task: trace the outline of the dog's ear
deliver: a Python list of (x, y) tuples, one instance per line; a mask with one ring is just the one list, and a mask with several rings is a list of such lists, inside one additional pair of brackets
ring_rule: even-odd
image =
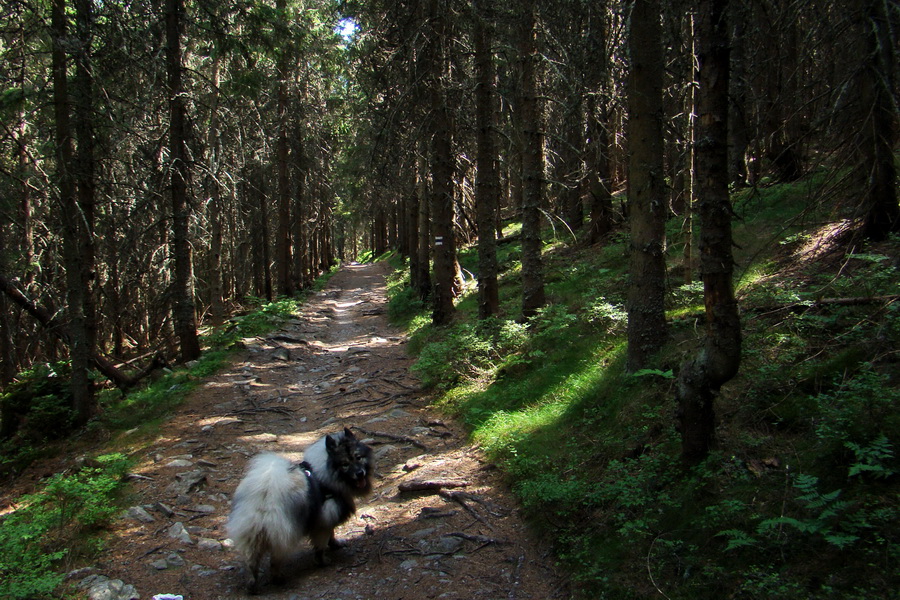
[(327, 435), (325, 439), (326, 450), (330, 453), (336, 450), (337, 446), (337, 441), (331, 435)]
[(351, 440), (355, 440), (355, 437), (351, 430), (347, 427), (344, 427), (344, 432), (345, 438)]

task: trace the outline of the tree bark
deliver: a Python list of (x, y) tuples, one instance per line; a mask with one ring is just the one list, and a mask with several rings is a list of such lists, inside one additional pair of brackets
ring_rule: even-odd
[(432, 130), (431, 167), (432, 175), (431, 208), (434, 261), (434, 273), (432, 303), (432, 322), (436, 325), (448, 325), (452, 320), (455, 312), (453, 294), (456, 272), (456, 247), (453, 224), (453, 178), (452, 131), (444, 81), (448, 64), (445, 45), (449, 43), (447, 32), (447, 9), (440, 0), (432, 0), (430, 15), (433, 29), (431, 86)]
[(541, 211), (543, 207), (544, 185), (544, 167), (542, 117), (537, 88), (537, 70), (539, 57), (536, 44), (536, 24), (535, 5), (533, 1), (526, 3), (521, 19), (519, 37), (519, 55), (521, 59), (521, 97), (518, 122), (521, 129), (523, 142), (522, 175), (522, 318), (526, 320), (536, 315), (538, 310), (546, 304), (543, 273), (541, 227)]
[(588, 240), (590, 244), (596, 244), (605, 238), (613, 229), (613, 213), (611, 187), (612, 175), (610, 154), (609, 117), (609, 98), (610, 94), (609, 67), (609, 58), (607, 54), (607, 44), (609, 21), (607, 1), (589, 3), (589, 30), (588, 41), (591, 45), (585, 84), (587, 89), (595, 91), (586, 97), (586, 126), (589, 143), (585, 156), (590, 218)]
[[(64, 244), (63, 253), (66, 272), (66, 309), (71, 370), (70, 389), (77, 425), (84, 424), (93, 415), (95, 403), (89, 374), (93, 347), (93, 320), (91, 316), (92, 304), (90, 298), (88, 273), (92, 259), (86, 254), (93, 249), (89, 237), (92, 228), (93, 196), (91, 176), (83, 171), (90, 156), (90, 144), (85, 140), (80, 140), (79, 155), (75, 154), (73, 127), (71, 122), (72, 110), (68, 88), (68, 70), (65, 43), (69, 36), (65, 0), (54, 0), (51, 8), (53, 93), (56, 134), (56, 164), (60, 202), (64, 218), (62, 224)], [(78, 109), (83, 110), (84, 95), (89, 93), (89, 78), (86, 61), (82, 55), (77, 62), (75, 84), (79, 99)], [(81, 121), (91, 115), (79, 115), (76, 120), (77, 133), (84, 135), (90, 128)], [(81, 28), (83, 4), (79, 3), (79, 29), (73, 39), (85, 42), (77, 35), (84, 33)]]
[(873, 241), (884, 241), (890, 233), (900, 232), (900, 207), (898, 203), (896, 166), (894, 152), (900, 132), (894, 93), (894, 85), (897, 39), (894, 33), (887, 3), (882, 0), (867, 0), (862, 12), (865, 35), (865, 58), (859, 77), (860, 106), (865, 116), (859, 142), (861, 158), (858, 169), (862, 171), (863, 197), (861, 202), (863, 213), (863, 234)]
[(731, 35), (729, 115), (729, 132), (728, 145), (729, 167), (729, 180), (735, 187), (746, 187), (749, 183), (746, 155), (749, 146), (748, 129), (745, 114), (745, 104), (747, 92), (747, 72), (745, 42), (746, 17), (744, 3), (732, 2), (728, 10)]
[(417, 265), (418, 273), (414, 280), (414, 288), (417, 292), (418, 297), (423, 301), (427, 300), (431, 291), (431, 238), (430, 199), (427, 172), (427, 141), (421, 140), (418, 146), (416, 162), (416, 189), (419, 200), (418, 223), (418, 258)]
[(209, 195), (209, 217), (210, 237), (209, 260), (209, 285), (210, 323), (215, 327), (221, 326), (225, 320), (223, 262), (222, 258), (223, 240), (223, 226), (221, 188), (217, 178), (217, 174), (222, 152), (218, 119), (220, 76), (220, 58), (217, 54), (213, 62), (211, 80), (212, 84), (207, 142), (208, 163), (206, 179), (206, 188)]
[(492, 49), (491, 21), (492, 17), (479, 1), (473, 1), (474, 18), (474, 37), (476, 80), (476, 98), (477, 164), (475, 187), (476, 219), (477, 223), (479, 268), (478, 277), (479, 303), (479, 318), (485, 319), (499, 313), (499, 295), (495, 216), (499, 202), (500, 184), (496, 166), (497, 154), (494, 132), (494, 90), (496, 74)]
[(629, 208), (631, 227), (630, 258), (630, 281), (627, 301), (628, 323), (627, 371), (633, 372), (646, 367), (665, 342), (668, 334), (664, 307), (665, 285), (664, 228), (667, 210), (663, 165), (662, 113), (663, 65), (659, 0), (635, 0), (631, 17), (630, 54), (628, 141), (630, 151), (629, 166)]
[[(288, 93), (287, 88), (289, 77), (290, 43), (286, 36), (279, 36), (279, 54), (277, 70), (278, 78), (276, 96), (277, 109), (276, 166), (277, 218), (275, 246), (275, 269), (277, 294), (289, 297), (293, 294), (291, 271), (292, 264), (291, 253), (291, 200), (288, 156), (289, 152), (288, 131)], [(278, 27), (287, 27), (286, 0), (276, 0), (277, 18), (284, 20), (279, 22)]]
[(172, 280), (172, 313), (176, 336), (179, 341), (182, 361), (186, 362), (198, 358), (201, 351), (197, 332), (195, 309), (193, 297), (193, 276), (192, 253), (189, 235), (190, 211), (187, 195), (188, 168), (186, 146), (187, 127), (183, 83), (183, 71), (181, 41), (181, 33), (184, 17), (183, 0), (167, 0), (166, 5), (167, 74), (170, 117), (169, 146), (170, 156), (172, 223), (172, 257), (174, 264), (174, 272)]
[(689, 465), (697, 464), (707, 456), (713, 442), (715, 425), (714, 399), (721, 387), (737, 373), (741, 356), (741, 326), (732, 283), (733, 267), (731, 221), (733, 215), (728, 192), (728, 162), (727, 143), (729, 56), (726, 10), (728, 0), (713, 0), (701, 6), (697, 30), (699, 75), (696, 165), (698, 196), (700, 272), (704, 286), (706, 323), (704, 346), (698, 355), (681, 366), (676, 389), (682, 444), (682, 460)]

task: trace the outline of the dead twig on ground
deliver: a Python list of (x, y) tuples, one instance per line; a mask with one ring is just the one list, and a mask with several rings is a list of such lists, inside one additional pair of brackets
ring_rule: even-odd
[(491, 544), (505, 544), (510, 543), (506, 540), (475, 534), (469, 534), (461, 532), (452, 532), (445, 535), (459, 538), (476, 543), (482, 544), (482, 547)]
[(459, 504), (475, 518), (490, 529), (493, 529), (493, 525), (490, 523), (473, 508), (465, 502), (465, 498), (472, 496), (463, 492), (452, 492), (445, 490), (439, 490), (438, 494), (445, 499), (456, 502)]
[(355, 429), (366, 435), (374, 437), (383, 437), (395, 441), (411, 444), (423, 450), (428, 450), (426, 445), (414, 439), (407, 436), (391, 434), (389, 433), (369, 430), (358, 426), (354, 426), (353, 429)]

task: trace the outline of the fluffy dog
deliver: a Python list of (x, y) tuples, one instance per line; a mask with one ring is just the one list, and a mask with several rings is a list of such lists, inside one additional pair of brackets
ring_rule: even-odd
[(246, 474), (235, 492), (227, 528), (237, 550), (247, 561), (249, 570), (248, 591), (254, 592), (258, 590), (262, 560), (270, 554), (272, 578), (277, 581), (283, 578), (282, 569), (287, 558), (296, 551), (304, 537), (309, 537), (314, 548), (316, 564), (323, 564), (325, 547), (335, 548), (339, 546), (334, 537), (334, 529), (356, 512), (356, 499), (369, 493), (372, 488), (373, 466), (371, 449), (356, 438), (347, 427), (341, 432), (323, 437), (306, 449), (303, 463), (296, 464), (275, 453), (264, 453), (252, 458)]

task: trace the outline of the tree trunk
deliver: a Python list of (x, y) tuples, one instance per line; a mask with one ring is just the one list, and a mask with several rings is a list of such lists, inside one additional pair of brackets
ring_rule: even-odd
[(613, 216), (611, 186), (612, 178), (610, 154), (609, 117), (610, 113), (609, 108), (610, 85), (609, 76), (609, 59), (607, 53), (608, 10), (606, 0), (589, 4), (588, 37), (590, 58), (586, 75), (586, 88), (597, 92), (588, 94), (586, 101), (586, 137), (590, 141), (585, 156), (585, 164), (590, 217), (588, 240), (590, 244), (596, 244), (606, 237), (613, 229)]
[(292, 205), (293, 214), (292, 227), (293, 280), (295, 288), (305, 288), (311, 284), (313, 279), (310, 275), (309, 261), (306, 249), (306, 224), (307, 204), (312, 200), (308, 191), (307, 171), (311, 161), (305, 152), (303, 135), (300, 124), (298, 125), (293, 136), (292, 150), (295, 155), (293, 177), (294, 179)]
[(663, 65), (659, 0), (635, 0), (631, 20), (630, 51), (628, 142), (630, 151), (629, 170), (629, 207), (631, 227), (630, 258), (630, 279), (627, 303), (628, 319), (627, 369), (631, 372), (647, 367), (651, 357), (658, 352), (667, 339), (667, 327), (664, 308), (665, 285), (664, 228), (667, 211), (666, 191), (663, 172), (662, 101)]
[(580, 231), (584, 225), (584, 206), (582, 195), (584, 140), (584, 109), (582, 100), (580, 95), (566, 113), (566, 138), (562, 145), (560, 152), (563, 173), (559, 178), (562, 182), (562, 188), (560, 192), (561, 199), (560, 203), (566, 225), (573, 231)]
[(695, 161), (696, 107), (696, 75), (695, 62), (696, 52), (695, 15), (691, 14), (687, 17), (689, 34), (690, 62), (689, 74), (690, 88), (685, 98), (686, 130), (686, 142), (683, 179), (684, 185), (683, 219), (681, 229), (683, 245), (682, 253), (683, 271), (683, 284), (688, 285), (693, 282), (694, 265), (693, 248), (693, 230), (695, 191)]
[(410, 153), (410, 163), (407, 167), (406, 198), (407, 196), (405, 219), (407, 223), (407, 238), (406, 242), (408, 253), (410, 276), (410, 288), (414, 290), (418, 289), (418, 278), (421, 273), (421, 267), (419, 263), (421, 256), (418, 246), (419, 242), (419, 223), (420, 199), (417, 188), (417, 174), (415, 153)]
[(894, 95), (895, 56), (898, 39), (892, 34), (891, 19), (887, 3), (881, 0), (867, 0), (863, 13), (865, 37), (865, 60), (860, 73), (859, 91), (861, 108), (866, 117), (860, 133), (860, 149), (861, 157), (859, 170), (863, 170), (863, 197), (861, 203), (863, 211), (863, 234), (873, 241), (883, 241), (891, 233), (900, 232), (900, 208), (898, 204), (896, 166), (894, 152), (900, 132)]
[(680, 414), (679, 421), (682, 438), (682, 460), (689, 465), (697, 464), (707, 456), (713, 440), (715, 424), (714, 399), (720, 388), (738, 372), (741, 354), (741, 331), (737, 303), (734, 297), (732, 277), (733, 268), (731, 222), (732, 212), (728, 192), (728, 165), (727, 142), (729, 55), (726, 12), (727, 0), (713, 0), (701, 6), (697, 30), (698, 44), (699, 84), (698, 99), (699, 118), (697, 134), (696, 168), (698, 193), (700, 271), (704, 286), (706, 321), (704, 346), (697, 356), (683, 365), (679, 374), (676, 391)]
[(747, 95), (745, 37), (746, 17), (744, 3), (732, 2), (728, 9), (731, 37), (729, 116), (729, 137), (728, 141), (729, 177), (731, 184), (737, 187), (746, 187), (749, 183), (746, 156), (749, 145), (747, 125), (745, 115), (745, 99)]
[(416, 187), (419, 200), (418, 225), (418, 274), (415, 278), (414, 288), (417, 292), (418, 297), (423, 301), (428, 299), (431, 289), (431, 240), (430, 199), (427, 172), (427, 142), (423, 140), (419, 144), (416, 163)]
[(475, 194), (479, 266), (478, 278), (479, 300), (479, 318), (483, 319), (499, 314), (498, 262), (496, 252), (495, 215), (499, 202), (500, 183), (496, 167), (497, 155), (494, 133), (494, 89), (496, 76), (491, 43), (492, 16), (479, 2), (474, 1), (474, 33), (476, 81), (476, 114), (477, 156)]
[(193, 295), (193, 273), (191, 244), (189, 238), (190, 208), (187, 199), (188, 166), (185, 140), (187, 135), (186, 113), (182, 80), (183, 70), (181, 44), (181, 31), (184, 18), (183, 0), (167, 0), (166, 7), (167, 68), (170, 118), (169, 144), (171, 179), (172, 231), (172, 258), (174, 262), (174, 274), (172, 280), (172, 313), (176, 336), (179, 340), (182, 362), (197, 359), (201, 352), (197, 332)]
[(431, 103), (432, 113), (431, 168), (432, 176), (431, 209), (434, 261), (434, 273), (432, 303), (432, 322), (436, 325), (447, 325), (452, 321), (455, 311), (453, 300), (456, 258), (456, 252), (453, 223), (453, 175), (454, 171), (452, 151), (450, 113), (446, 95), (445, 82), (448, 59), (445, 46), (450, 43), (447, 33), (447, 8), (443, 2), (432, 0), (430, 7), (430, 19), (432, 24), (431, 71)]
[(225, 319), (222, 251), (223, 247), (223, 226), (221, 189), (216, 175), (220, 161), (222, 160), (218, 113), (220, 74), (220, 60), (218, 54), (214, 60), (211, 79), (212, 83), (212, 92), (209, 128), (207, 139), (208, 165), (208, 172), (206, 176), (206, 186), (209, 197), (209, 225), (210, 229), (209, 268), (209, 281), (210, 323), (215, 327), (221, 326)]
[[(95, 403), (89, 375), (93, 345), (92, 320), (89, 313), (92, 305), (89, 299), (89, 281), (85, 276), (90, 258), (84, 254), (87, 246), (84, 239), (89, 233), (89, 223), (92, 213), (92, 184), (85, 182), (90, 178), (80, 169), (86, 166), (83, 155), (76, 157), (71, 119), (71, 105), (69, 100), (67, 58), (64, 44), (68, 37), (65, 0), (54, 0), (51, 8), (53, 92), (56, 134), (56, 165), (58, 177), (59, 199), (64, 217), (62, 224), (64, 245), (63, 252), (66, 275), (66, 304), (68, 323), (68, 336), (71, 367), (70, 391), (77, 425), (85, 424), (94, 411)], [(87, 62), (81, 56), (77, 64), (75, 85), (79, 99), (78, 110), (83, 109), (84, 93)], [(79, 133), (83, 135), (86, 127), (78, 124)], [(81, 204), (86, 198), (91, 203), (86, 207)], [(82, 213), (82, 208), (88, 208), (88, 214)], [(78, 151), (87, 151), (88, 145)], [(82, 32), (80, 26), (75, 37)], [(79, 115), (77, 119), (83, 119), (86, 115)], [(79, 14), (79, 26), (83, 16)]]
[(542, 113), (538, 97), (537, 84), (538, 55), (536, 43), (536, 23), (535, 6), (533, 1), (526, 3), (521, 19), (519, 37), (519, 55), (521, 59), (521, 100), (519, 110), (519, 125), (523, 138), (522, 172), (522, 319), (530, 319), (546, 304), (544, 284), (542, 258), (541, 219), (544, 191), (544, 171)]
[[(291, 254), (291, 199), (288, 157), (289, 153), (288, 128), (288, 92), (287, 87), (289, 79), (290, 42), (286, 39), (279, 39), (277, 72), (278, 77), (276, 97), (277, 136), (276, 141), (277, 217), (275, 248), (275, 269), (277, 294), (289, 297), (294, 293), (291, 274), (292, 261)], [(286, 20), (286, 0), (276, 0), (277, 18)], [(285, 21), (278, 26), (288, 26)]]

